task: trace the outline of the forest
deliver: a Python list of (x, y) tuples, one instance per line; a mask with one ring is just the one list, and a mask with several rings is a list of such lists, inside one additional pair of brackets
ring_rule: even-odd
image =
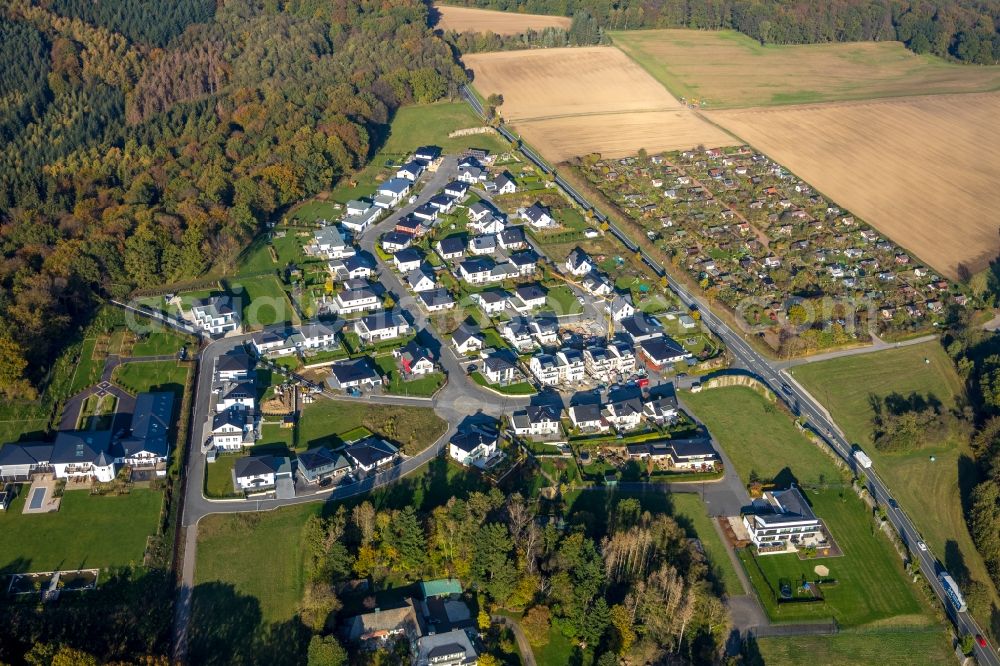
[(602, 31), (653, 28), (734, 29), (765, 44), (802, 44), (830, 42), (899, 40), (916, 53), (927, 53), (976, 64), (1000, 63), (1000, 4), (981, 0), (835, 0), (828, 2), (815, 2), (811, 0), (625, 0), (618, 2), (603, 0), (457, 0), (454, 4), (509, 11), (573, 16), (584, 12), (596, 20)]
[(54, 358), (92, 314), (97, 298), (126, 295), (132, 290), (225, 271), (264, 223), (292, 203), (328, 187), (367, 162), (396, 108), (409, 102), (429, 102), (454, 93), (465, 78), (448, 44), (428, 28), (428, 6), (416, 0), (394, 2), (294, 0), (281, 4), (255, 0), (233, 0), (215, 10), (215, 2), (154, 3), (11, 0), (0, 9), (0, 135), (6, 147), (0, 159), (0, 253), (0, 397), (33, 399), (43, 387)]
[[(474, 491), (463, 499), (453, 498), (421, 515), (411, 505), (401, 509), (378, 509), (366, 501), (349, 510), (342, 506), (329, 518), (311, 517), (304, 529), (307, 584), (299, 615), (318, 640), (334, 641), (333, 631), (346, 614), (332, 590), (340, 582), (362, 577), (372, 581), (376, 590), (422, 579), (454, 577), (476, 592), (480, 616), (499, 613), (524, 614), (519, 621), (533, 646), (545, 645), (554, 631), (572, 640), (574, 647), (571, 663), (618, 664), (623, 657), (634, 663), (710, 663), (718, 660), (728, 632), (728, 614), (709, 577), (704, 554), (688, 540), (685, 532), (671, 516), (644, 510), (638, 499), (591, 493), (599, 502), (599, 514), (573, 506), (564, 529), (536, 520), (537, 504), (515, 493), (506, 498), (495, 488), (487, 492)], [(390, 663), (392, 646), (377, 654), (362, 655), (362, 663)], [(484, 629), (491, 625), (487, 618), (479, 620)]]

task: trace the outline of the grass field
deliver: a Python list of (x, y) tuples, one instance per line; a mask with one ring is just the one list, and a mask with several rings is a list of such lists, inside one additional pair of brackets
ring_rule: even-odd
[[(970, 577), (988, 584), (988, 573), (966, 527), (961, 499), (977, 478), (966, 441), (960, 440), (909, 453), (884, 454), (872, 447), (870, 421), (873, 414), (868, 403), (868, 395), (884, 396), (895, 391), (905, 395), (915, 391), (922, 394), (933, 393), (947, 409), (963, 401), (963, 387), (951, 361), (937, 341), (923, 344), (794, 367), (792, 373), (828, 410), (849, 439), (862, 445), (875, 463), (880, 475), (893, 491), (898, 502), (909, 514), (928, 544), (961, 582)], [(994, 597), (994, 602), (1000, 606), (1000, 599)]]
[(932, 94), (994, 91), (1000, 89), (1000, 67), (970, 67), (931, 56), (915, 54), (899, 42), (826, 43), (803, 45), (761, 45), (758, 41), (734, 31), (705, 31), (668, 29), (619, 32), (612, 33), (613, 43), (635, 60), (676, 96), (705, 103), (705, 108), (724, 108), (867, 99)]
[(862, 502), (850, 489), (806, 490), (805, 494), (815, 512), (826, 524), (844, 553), (843, 557), (800, 560), (796, 554), (765, 555), (756, 558), (771, 586), (777, 591), (780, 579), (787, 578), (794, 588), (802, 578), (813, 580), (817, 577), (813, 568), (819, 563), (829, 568), (829, 578), (836, 579), (837, 584), (821, 588), (826, 600), (820, 603), (776, 604), (773, 596), (761, 582), (760, 574), (750, 561), (746, 568), (766, 610), (773, 620), (783, 622), (826, 619), (833, 616), (841, 627), (859, 626), (877, 622), (897, 626), (927, 626), (935, 621), (919, 598), (917, 589), (907, 580), (900, 560), (886, 539), (875, 533)]
[(223, 455), (218, 457), (214, 463), (206, 464), (206, 468), (204, 489), (206, 497), (221, 498), (239, 496), (234, 488), (232, 478), (232, 470), (239, 455)]
[(390, 381), (384, 387), (387, 393), (398, 395), (421, 397), (432, 397), (445, 382), (445, 375), (440, 372), (433, 372), (404, 381), (397, 362), (391, 355), (375, 357), (376, 364), (384, 374), (391, 377)]
[[(502, 138), (494, 134), (486, 134), (448, 138), (449, 133), (461, 129), (480, 127), (484, 124), (465, 102), (441, 102), (432, 104), (406, 106), (399, 109), (393, 117), (388, 136), (380, 152), (392, 154), (410, 153), (420, 145), (431, 144), (441, 147), (444, 152), (457, 152), (473, 146), (486, 148), (494, 152), (504, 152), (510, 149), (508, 145)], [(380, 163), (377, 157), (374, 161)]]
[(70, 389), (70, 395), (74, 395), (94, 384), (100, 379), (104, 366), (104, 359), (97, 360), (93, 358), (97, 338), (88, 338), (83, 341), (78, 362)]
[(490, 388), (500, 393), (511, 395), (533, 395), (537, 392), (533, 385), (525, 381), (515, 383), (503, 386), (499, 385), (491, 384), (482, 373), (477, 371), (471, 374), (471, 378), (479, 385)]
[[(297, 229), (287, 229), (284, 236), (280, 238), (270, 238), (271, 233), (258, 236), (242, 254), (239, 261), (238, 276), (270, 270), (280, 270), (290, 263), (301, 265), (309, 259), (303, 250), (303, 242), (309, 238), (297, 236)], [(312, 202), (296, 209), (292, 216), (309, 223), (320, 219), (335, 220), (342, 214), (334, 209), (331, 205), (325, 202)], [(272, 247), (279, 261), (275, 262), (270, 254)]]
[(720, 585), (722, 590), (730, 596), (744, 594), (743, 589), (732, 562), (728, 555), (726, 546), (713, 525), (713, 519), (709, 517), (706, 505), (697, 494), (675, 493), (670, 496), (674, 516), (681, 524), (685, 524), (694, 531), (695, 535), (700, 540), (705, 551), (714, 577)]
[(252, 278), (246, 278), (232, 284), (230, 289), (235, 293), (242, 291), (243, 304), (242, 313), (244, 327), (258, 328), (281, 322), (294, 322), (297, 317), (285, 292), (274, 275)]
[(943, 628), (903, 628), (895, 629), (890, 627), (871, 631), (846, 631), (830, 636), (765, 637), (758, 640), (758, 649), (765, 663), (786, 666), (814, 666), (820, 662), (825, 666), (854, 666), (858, 664), (879, 664), (883, 666), (910, 666), (916, 663), (929, 664), (945, 664), (955, 662), (954, 654), (949, 648), (949, 637)]
[(189, 367), (173, 361), (146, 361), (125, 363), (116, 368), (113, 375), (113, 381), (120, 386), (134, 395), (140, 392), (153, 391), (173, 391), (179, 400), (186, 382)]
[(494, 33), (502, 35), (514, 35), (530, 30), (540, 31), (546, 28), (557, 28), (568, 30), (572, 21), (569, 17), (519, 13), (443, 5), (434, 5), (440, 17), (436, 27), (446, 31), (486, 33)]
[(141, 564), (147, 537), (155, 532), (163, 496), (161, 492), (135, 488), (128, 496), (92, 496), (86, 491), (69, 491), (64, 494), (59, 512), (54, 513), (25, 515), (21, 513), (27, 497), (26, 488), (8, 510), (0, 514), (0, 572), (44, 571), (61, 569), (100, 568)]
[(635, 154), (640, 148), (655, 151), (689, 148), (698, 145), (730, 145), (731, 137), (701, 119), (675, 99), (651, 76), (619, 50), (608, 47), (582, 47), (500, 52), (464, 55), (465, 64), (475, 72), (475, 89), (484, 96), (499, 92), (505, 98), (499, 112), (545, 157), (556, 162), (575, 156), (596, 152), (612, 157)]
[(828, 482), (839, 481), (839, 472), (831, 460), (797, 430), (790, 417), (753, 390), (743, 387), (727, 387), (704, 390), (699, 393), (686, 392), (681, 396), (684, 403), (699, 420), (703, 422), (728, 455), (744, 483), (748, 482), (752, 471), (764, 480), (774, 478), (789, 470), (801, 483), (818, 483), (821, 477)]
[[(961, 263), (973, 273), (986, 268), (999, 251), (995, 225), (991, 221), (1000, 205), (1000, 191), (993, 176), (1000, 170), (1000, 133), (995, 131), (995, 121), (1000, 115), (1000, 92), (861, 102), (708, 112), (707, 117), (782, 164), (844, 208), (848, 209), (949, 278), (957, 278)], [(946, 231), (940, 225), (946, 219), (951, 221)]]
[(362, 426), (391, 441), (400, 443), (405, 453), (412, 455), (433, 444), (447, 429), (447, 424), (429, 408), (382, 405), (376, 412), (368, 404), (345, 401), (322, 400), (306, 406), (300, 419), (298, 437), (299, 448), (303, 449), (321, 445), (338, 446), (342, 441), (339, 436)]
[(164, 329), (152, 332), (146, 337), (136, 342), (132, 348), (131, 355), (136, 357), (175, 354), (183, 347), (187, 345), (195, 345), (193, 341), (180, 334), (173, 331)]

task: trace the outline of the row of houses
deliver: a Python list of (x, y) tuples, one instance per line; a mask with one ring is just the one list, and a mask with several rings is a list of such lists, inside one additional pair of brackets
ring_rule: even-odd
[(212, 369), (213, 378), (211, 399), (213, 403), (208, 411), (210, 415), (210, 442), (213, 448), (222, 451), (237, 451), (254, 444), (258, 435), (258, 415), (256, 407), (255, 360), (240, 347), (218, 356)]
[(58, 432), (53, 442), (30, 442), (10, 443), (0, 447), (0, 480), (26, 482), (35, 474), (49, 473), (60, 479), (91, 479), (100, 482), (111, 482), (123, 465), (134, 469), (155, 470), (156, 476), (165, 476), (169, 451), (169, 435), (173, 417), (174, 394), (170, 392), (146, 392), (137, 394), (128, 432), (120, 434), (106, 431), (75, 430)]

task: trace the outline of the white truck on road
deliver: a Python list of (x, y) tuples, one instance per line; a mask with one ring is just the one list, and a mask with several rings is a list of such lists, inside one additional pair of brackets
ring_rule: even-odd
[(872, 459), (860, 449), (856, 448), (853, 453), (853, 456), (857, 462), (862, 468), (867, 469), (871, 468), (872, 464)]

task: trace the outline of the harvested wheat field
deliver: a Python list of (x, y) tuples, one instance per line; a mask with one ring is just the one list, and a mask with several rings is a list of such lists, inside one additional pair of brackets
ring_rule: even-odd
[(854, 100), (948, 93), (986, 92), (1000, 90), (1000, 66), (984, 67), (951, 63), (937, 57), (915, 54), (898, 42), (831, 43), (803, 45), (763, 45), (747, 36), (731, 31), (704, 31), (670, 29), (612, 33), (613, 42), (646, 69), (675, 95), (704, 103), (706, 109)]
[(996, 119), (1000, 117), (1000, 93), (916, 97), (903, 99), (710, 112), (705, 115), (785, 166), (841, 205), (855, 213), (945, 275), (954, 278), (960, 276), (960, 263), (973, 272), (985, 268), (1000, 249), (995, 211), (1000, 210), (1000, 190), (995, 179), (1000, 170), (1000, 134), (996, 130)]
[(629, 156), (644, 147), (648, 152), (690, 148), (700, 144), (715, 146), (735, 144), (734, 139), (702, 119), (675, 99), (653, 78), (618, 49), (607, 47), (546, 49), (464, 55), (465, 65), (474, 71), (474, 87), (484, 96), (499, 92), (505, 98), (500, 110), (504, 118), (548, 159), (557, 162), (576, 156), (597, 152), (609, 157)]
[(486, 33), (495, 33), (501, 35), (513, 35), (523, 33), (529, 30), (540, 31), (546, 28), (558, 28), (568, 30), (571, 24), (571, 19), (567, 17), (517, 13), (441, 5), (434, 5), (440, 16), (436, 27), (446, 31)]

